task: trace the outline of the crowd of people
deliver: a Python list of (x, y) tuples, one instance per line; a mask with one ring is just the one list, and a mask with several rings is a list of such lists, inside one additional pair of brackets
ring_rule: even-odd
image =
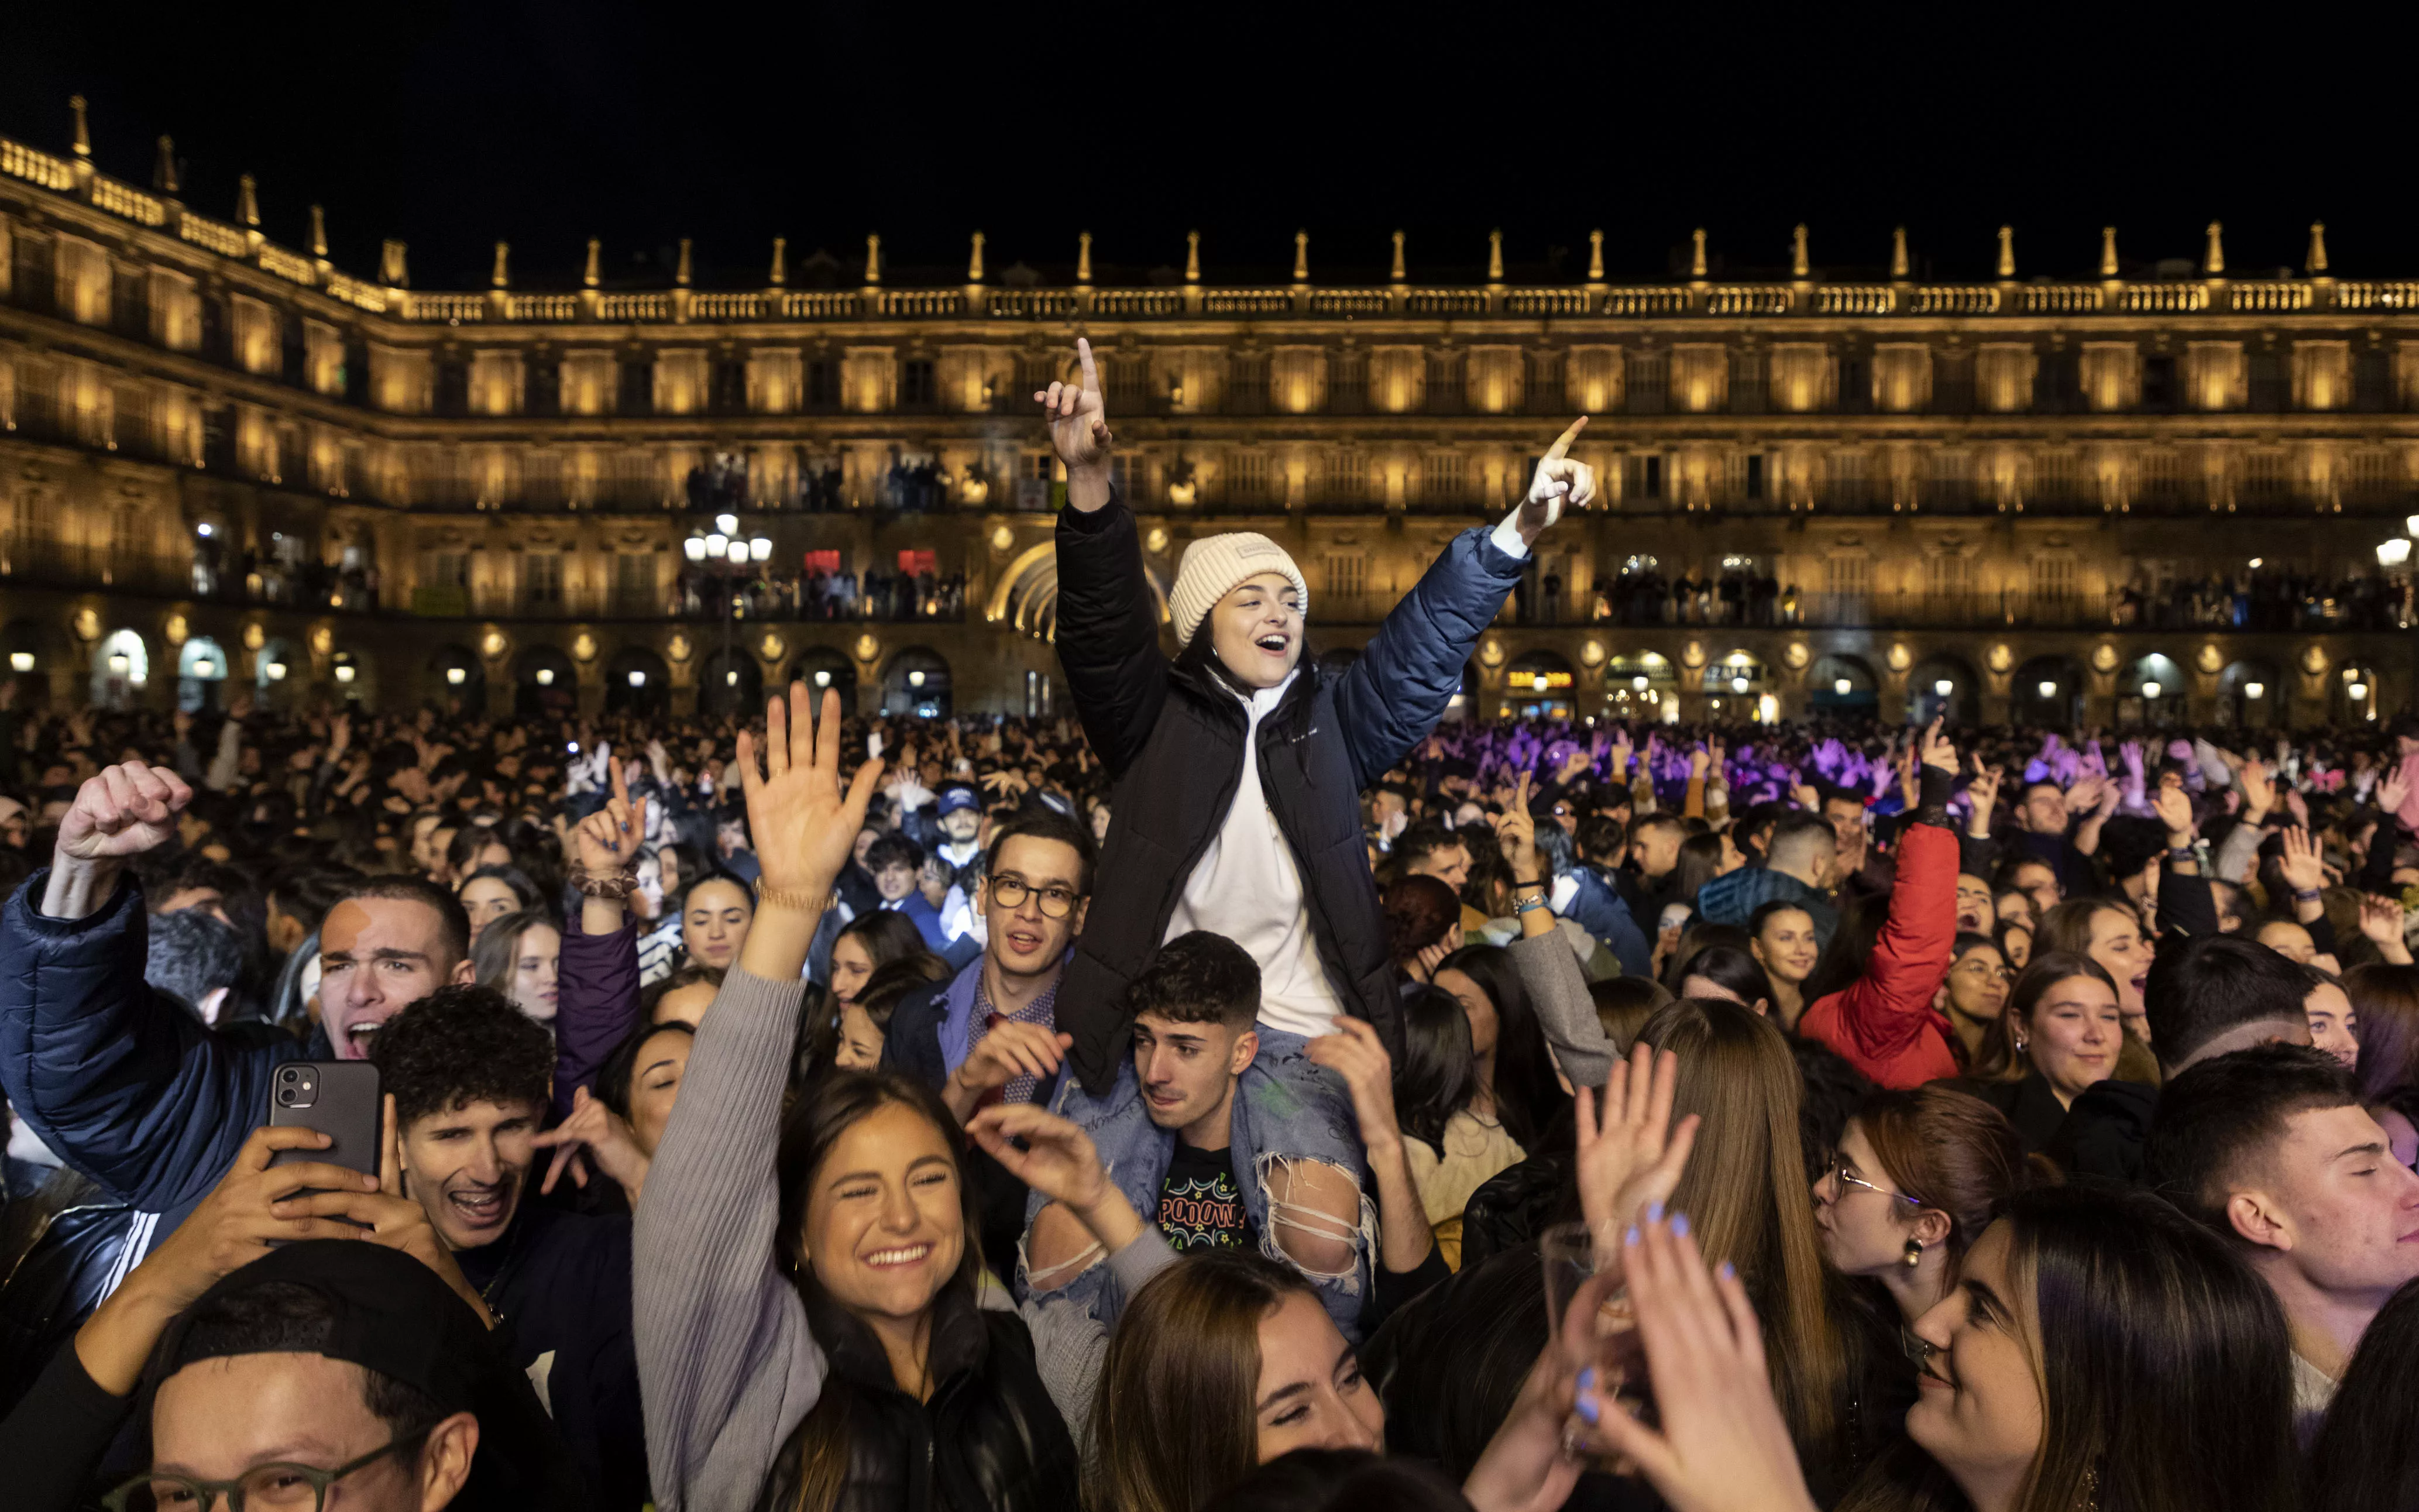
[(684, 568), (675, 581), (675, 598), (683, 612), (692, 616), (710, 613), (726, 589), (743, 597), (749, 616), (815, 621), (956, 621), (963, 618), (965, 580), (963, 571), (941, 575), (930, 569), (890, 572), (870, 567), (863, 574), (809, 567), (802, 571), (762, 569), (734, 582), (713, 568)]
[(2273, 631), (2312, 628), (2393, 629), (2408, 625), (2412, 618), (2411, 582), (2407, 575), (2363, 574), (2333, 580), (2290, 566), (2256, 562), (2235, 574), (2177, 579), (2164, 585), (2153, 584), (2147, 573), (2138, 572), (2116, 594), (2114, 624), (2161, 628), (2220, 627)]
[(2405, 1379), (2419, 1363), (2419, 717), (2360, 730), (2144, 741), (2085, 731), (1447, 722), (1467, 656), (1560, 516), (1595, 494), (1564, 433), (1502, 523), (1456, 538), (1348, 669), (1303, 656), (1313, 595), (1279, 545), (1249, 533), (1194, 542), (1167, 597), (1173, 656), (1106, 458), (1113, 440), (1086, 348), (1083, 379), (1037, 395), (1067, 473), (1058, 643), (1073, 719), (859, 717), (798, 686), (754, 716), (501, 721), (440, 711), (0, 714), (0, 1081), (9, 1118), (0, 1251), (0, 1468), (12, 1507), (879, 1509), (1571, 1508), (2033, 1512), (2419, 1506)]
[(1795, 615), (1798, 593), (1795, 583), (1784, 587), (1768, 570), (1730, 560), (1718, 571), (1685, 566), (1677, 576), (1667, 579), (1656, 558), (1631, 559), (1595, 595), (1591, 619), (1628, 625), (1771, 625), (1779, 611), (1784, 623)]

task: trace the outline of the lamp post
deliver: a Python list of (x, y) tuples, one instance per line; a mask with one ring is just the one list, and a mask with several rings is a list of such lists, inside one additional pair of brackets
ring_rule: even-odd
[(683, 550), (689, 563), (702, 571), (720, 599), (722, 628), (722, 667), (725, 672), (723, 701), (726, 713), (736, 707), (737, 681), (732, 657), (732, 629), (738, 584), (761, 570), (759, 565), (769, 561), (773, 544), (767, 536), (740, 537), (737, 516), (726, 513), (715, 517), (712, 531), (690, 535), (684, 543)]

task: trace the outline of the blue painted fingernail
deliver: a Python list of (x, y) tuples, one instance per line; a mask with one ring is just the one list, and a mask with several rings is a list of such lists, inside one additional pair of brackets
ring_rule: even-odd
[(1735, 1275), (1734, 1266), (1725, 1259), (1717, 1266), (1717, 1273), (1724, 1280), (1733, 1279)]
[(1640, 1242), (1640, 1230), (1635, 1225), (1628, 1227), (1625, 1236), (1625, 1244), (1634, 1246)]
[(1577, 1400), (1576, 1406), (1579, 1416), (1589, 1425), (1594, 1426), (1599, 1422), (1600, 1410), (1596, 1402), (1591, 1397), (1583, 1396)]
[(1645, 1211), (1646, 1217), (1650, 1222), (1658, 1221), (1662, 1218), (1664, 1211), (1664, 1205), (1660, 1200), (1649, 1202)]
[(1582, 1369), (1576, 1381), (1581, 1392), (1592, 1392), (1595, 1389), (1596, 1378), (1596, 1370), (1593, 1365)]
[(1674, 1213), (1672, 1219), (1671, 1227), (1674, 1238), (1687, 1237), (1689, 1231), (1689, 1223), (1685, 1213)]

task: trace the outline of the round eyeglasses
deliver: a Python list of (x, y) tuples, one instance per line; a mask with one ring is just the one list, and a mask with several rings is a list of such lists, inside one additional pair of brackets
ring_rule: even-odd
[(1838, 1191), (1843, 1196), (1848, 1187), (1861, 1188), (1918, 1209), (1923, 1205), (1919, 1199), (1885, 1189), (1851, 1172), (1844, 1159), (1835, 1159), (1826, 1173), (1839, 1184)]
[(1047, 918), (1061, 918), (1069, 917), (1080, 900), (1076, 893), (1063, 887), (1056, 886), (1036, 888), (1023, 879), (1009, 873), (990, 878), (987, 885), (992, 901), (1002, 907), (1012, 910), (1023, 905), (1028, 895), (1034, 896), (1040, 912)]

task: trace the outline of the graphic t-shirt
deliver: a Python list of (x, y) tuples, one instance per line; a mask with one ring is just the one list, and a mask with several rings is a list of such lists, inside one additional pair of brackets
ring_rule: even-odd
[(1234, 1176), (1229, 1150), (1201, 1150), (1179, 1139), (1160, 1190), (1159, 1225), (1170, 1247), (1179, 1254), (1197, 1249), (1256, 1250), (1257, 1242)]

